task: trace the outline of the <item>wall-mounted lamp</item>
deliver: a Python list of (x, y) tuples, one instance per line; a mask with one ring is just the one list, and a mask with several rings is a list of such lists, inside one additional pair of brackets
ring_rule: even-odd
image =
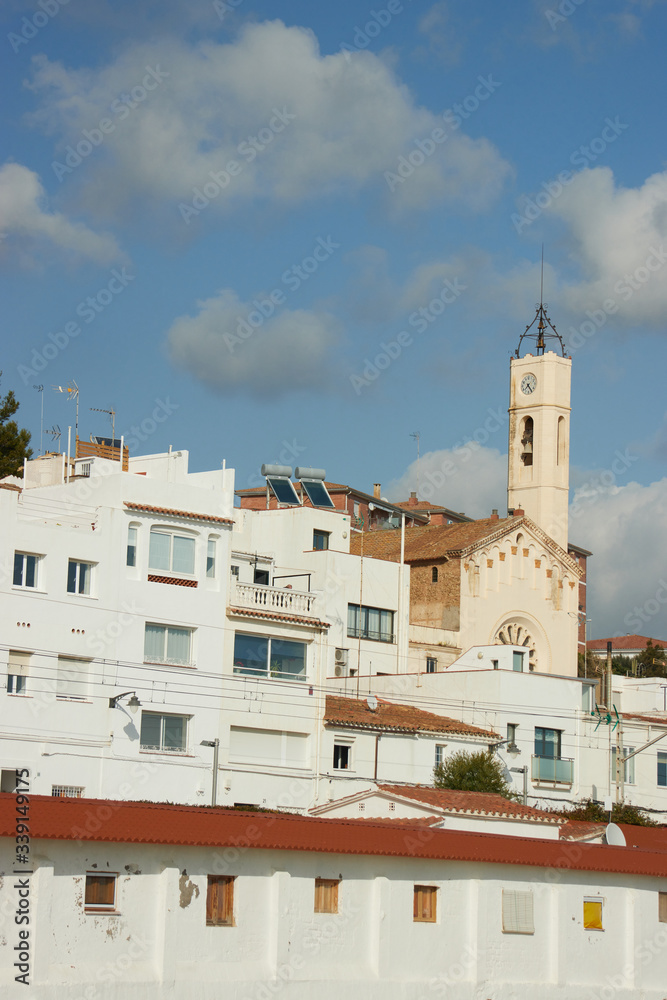
[(128, 691), (109, 698), (109, 708), (116, 708), (123, 707), (118, 704), (123, 699), (129, 695), (133, 696), (128, 701), (126, 706), (132, 714), (136, 714), (137, 709), (141, 707), (141, 703), (137, 696), (135, 691)]

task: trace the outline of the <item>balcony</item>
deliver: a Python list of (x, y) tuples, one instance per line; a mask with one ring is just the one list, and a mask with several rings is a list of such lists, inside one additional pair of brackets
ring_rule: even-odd
[(313, 593), (297, 591), (292, 589), (256, 584), (249, 584), (236, 582), (231, 594), (231, 604), (238, 608), (245, 608), (285, 614), (315, 617), (316, 611), (317, 595)]
[(532, 755), (531, 779), (536, 783), (542, 782), (571, 785), (573, 781), (574, 763), (573, 759), (557, 757), (547, 757)]

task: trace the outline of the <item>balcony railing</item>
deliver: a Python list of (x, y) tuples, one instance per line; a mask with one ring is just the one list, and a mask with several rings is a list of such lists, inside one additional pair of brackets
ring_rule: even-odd
[(533, 755), (532, 760), (531, 777), (533, 782), (547, 782), (565, 784), (573, 784), (574, 759), (555, 757), (546, 757)]
[(314, 617), (316, 613), (317, 595), (313, 593), (297, 591), (291, 589), (257, 584), (246, 584), (237, 582), (231, 593), (231, 603), (236, 607), (257, 609)]

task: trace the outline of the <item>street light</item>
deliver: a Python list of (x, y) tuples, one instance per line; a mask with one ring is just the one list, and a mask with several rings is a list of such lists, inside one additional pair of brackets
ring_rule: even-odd
[(217, 798), (218, 761), (219, 753), (219, 745), (220, 741), (217, 737), (214, 741), (209, 741), (205, 740), (200, 742), (201, 747), (202, 746), (212, 747), (214, 751), (213, 756), (213, 768), (212, 791), (212, 796), (211, 805), (215, 807)]
[(128, 691), (109, 698), (109, 708), (117, 708), (124, 707), (119, 704), (120, 700), (130, 695), (132, 696), (125, 707), (129, 709), (132, 714), (135, 714), (138, 708), (141, 707), (141, 703), (136, 694), (136, 691)]

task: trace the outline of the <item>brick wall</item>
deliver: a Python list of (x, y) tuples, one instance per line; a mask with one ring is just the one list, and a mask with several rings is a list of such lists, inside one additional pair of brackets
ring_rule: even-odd
[[(412, 623), (455, 630), (460, 628), (460, 559), (445, 560), (441, 557), (431, 562), (411, 563), (410, 576), (411, 606), (410, 619)], [(432, 571), (435, 566), (438, 571), (438, 582), (432, 582)]]

